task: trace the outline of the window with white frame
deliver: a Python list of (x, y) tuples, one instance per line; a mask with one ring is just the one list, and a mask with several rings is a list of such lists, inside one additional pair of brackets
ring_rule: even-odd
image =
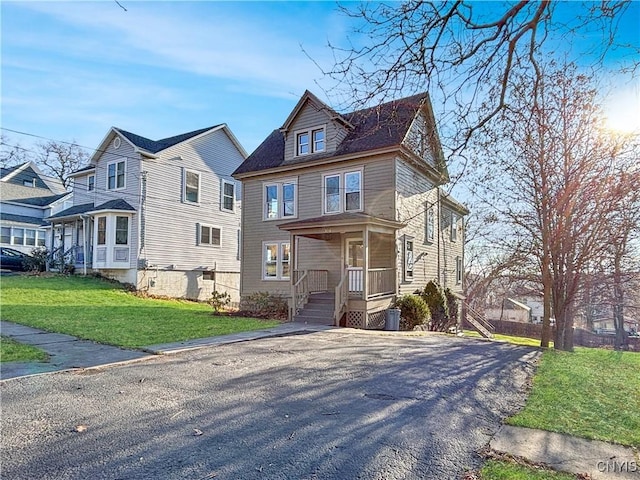
[(457, 241), (458, 233), (458, 216), (454, 213), (452, 211), (451, 216), (451, 241)]
[(87, 190), (90, 191), (94, 191), (95, 189), (95, 175), (89, 175), (87, 179)]
[(129, 233), (129, 217), (125, 216), (116, 216), (115, 239), (115, 245), (128, 245)]
[(263, 242), (263, 280), (289, 280), (290, 276), (290, 242), (277, 242)]
[(200, 173), (191, 170), (183, 169), (183, 201), (190, 203), (199, 203), (200, 199)]
[(109, 163), (107, 166), (107, 190), (115, 190), (125, 188), (126, 184), (125, 182), (126, 170), (126, 160), (120, 160), (120, 161)]
[(45, 246), (45, 231), (43, 230), (18, 227), (2, 226), (0, 234), (0, 243), (5, 244), (12, 245), (41, 246)]
[(34, 178), (32, 179), (27, 179), (23, 180), (23, 186), (35, 188), (36, 186), (36, 179)]
[(105, 245), (106, 243), (107, 216), (102, 216), (97, 218), (97, 245)]
[(325, 214), (328, 214), (362, 210), (362, 171), (328, 174), (324, 176), (324, 204), (323, 209)]
[(426, 232), (425, 236), (427, 242), (433, 243), (435, 238), (435, 216), (434, 207), (427, 204), (426, 215)]
[(295, 133), (296, 145), (296, 156), (305, 155), (312, 153), (324, 152), (326, 148), (326, 135), (325, 126), (302, 131), (298, 131)]
[(297, 213), (297, 179), (288, 179), (278, 182), (264, 184), (263, 190), (264, 200), (263, 220), (267, 220), (296, 217)]
[(198, 243), (199, 245), (220, 247), (221, 243), (221, 228), (216, 226), (209, 225), (203, 224), (198, 224)]
[(222, 193), (221, 206), (222, 210), (233, 212), (235, 203), (235, 184), (232, 182), (226, 180), (222, 180), (222, 184), (221, 195)]
[(459, 255), (456, 258), (456, 284), (461, 284), (462, 282), (463, 270), (462, 259)]
[(414, 241), (413, 237), (404, 236), (404, 280), (407, 282), (412, 282), (414, 277)]

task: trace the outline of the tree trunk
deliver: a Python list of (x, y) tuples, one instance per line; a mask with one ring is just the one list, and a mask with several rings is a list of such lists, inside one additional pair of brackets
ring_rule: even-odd
[(540, 346), (543, 348), (549, 348), (549, 345), (551, 337), (551, 327), (550, 323), (551, 313), (551, 278), (547, 273), (543, 273), (543, 315), (542, 324), (541, 341)]
[(621, 260), (620, 256), (617, 251), (614, 260), (613, 287), (614, 293), (613, 312), (613, 316), (615, 331), (615, 342), (614, 346), (615, 350), (628, 350), (628, 339), (626, 331), (624, 329), (624, 291), (622, 283), (622, 275), (620, 266)]

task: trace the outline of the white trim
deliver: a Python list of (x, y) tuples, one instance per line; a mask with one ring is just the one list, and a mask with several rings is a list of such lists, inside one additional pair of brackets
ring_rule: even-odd
[(113, 148), (115, 149), (119, 149), (121, 145), (121, 140), (120, 136), (115, 136), (115, 138), (113, 140)]
[[(222, 227), (216, 225), (204, 223), (197, 223), (197, 232), (196, 245), (205, 247), (222, 248), (223, 238)], [(202, 243), (202, 228), (206, 228), (210, 229), (209, 234), (210, 243)], [(213, 229), (217, 229), (219, 232), (219, 244), (212, 243), (213, 237)]]
[[(363, 167), (359, 168), (337, 171), (327, 173), (322, 175), (322, 209), (323, 215), (332, 215), (347, 212), (362, 212), (364, 209), (364, 180)], [(346, 175), (355, 174), (359, 174), (359, 202), (360, 204), (358, 209), (351, 209), (347, 210), (346, 205), (346, 197), (347, 193), (346, 188)], [(339, 185), (338, 189), (339, 195), (339, 208), (335, 211), (327, 211), (327, 196), (326, 179), (331, 177), (339, 177)]]
[[(220, 208), (222, 211), (229, 212), (233, 213), (235, 211), (236, 199), (236, 190), (237, 186), (235, 182), (224, 179), (221, 179), (220, 200)], [(231, 195), (232, 201), (232, 209), (225, 208), (225, 197), (229, 197), (225, 193), (225, 186), (230, 184), (233, 188), (232, 197)]]
[[(106, 176), (105, 191), (115, 191), (122, 190), (126, 189), (127, 166), (128, 167), (126, 158), (121, 158), (107, 163), (106, 168)], [(122, 188), (117, 186), (118, 182), (118, 176), (117, 165), (120, 163), (124, 163), (123, 184)], [(109, 188), (109, 167), (112, 165), (116, 165), (115, 167), (114, 188)]]
[[(182, 167), (183, 172), (182, 179), (182, 202), (186, 204), (196, 205), (200, 204), (202, 194), (201, 189), (202, 174), (199, 171), (186, 168), (187, 167)], [(198, 175), (197, 199), (195, 202), (187, 199), (187, 174), (190, 173)]]
[[(287, 219), (295, 219), (298, 215), (298, 198), (299, 194), (298, 189), (298, 177), (291, 177), (287, 178), (281, 179), (277, 181), (262, 182), (262, 215), (263, 221), (269, 221)], [(285, 215), (284, 206), (284, 185), (294, 185), (293, 215)], [(276, 187), (276, 214), (273, 218), (268, 216), (267, 191), (268, 187)]]
[[(292, 268), (291, 261), (291, 246), (289, 240), (283, 240), (277, 241), (262, 241), (262, 252), (261, 256), (262, 262), (262, 280), (267, 281), (289, 281)], [(275, 274), (275, 276), (266, 276), (266, 256), (267, 246), (276, 246)], [(284, 255), (283, 253), (285, 244), (289, 246), (289, 254), (287, 262), (289, 266), (289, 276), (283, 276), (283, 259)]]
[[(321, 125), (317, 125), (310, 128), (300, 129), (293, 132), (294, 148), (294, 157), (310, 155), (317, 153), (324, 152), (327, 150), (326, 131), (326, 123)], [(300, 153), (299, 148), (298, 136), (307, 134), (308, 140), (307, 146), (309, 151), (305, 153)], [(324, 147), (321, 149), (316, 149), (313, 134), (313, 133), (317, 131), (322, 131), (324, 140), (323, 139)]]

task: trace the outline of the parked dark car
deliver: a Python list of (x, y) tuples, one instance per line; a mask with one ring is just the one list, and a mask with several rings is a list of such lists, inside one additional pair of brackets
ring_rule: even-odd
[(30, 257), (29, 255), (14, 249), (5, 247), (1, 247), (0, 269), (18, 270), (21, 271), (25, 270), (24, 260)]

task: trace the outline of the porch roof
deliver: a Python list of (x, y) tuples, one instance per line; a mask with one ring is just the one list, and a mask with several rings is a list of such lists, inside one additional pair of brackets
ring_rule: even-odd
[(363, 213), (340, 213), (342, 214), (328, 215), (289, 222), (279, 225), (280, 229), (298, 235), (315, 237), (341, 233), (356, 232), (361, 232), (365, 226), (369, 226), (372, 231), (377, 231), (383, 233), (391, 233), (407, 225), (399, 222), (376, 217)]

